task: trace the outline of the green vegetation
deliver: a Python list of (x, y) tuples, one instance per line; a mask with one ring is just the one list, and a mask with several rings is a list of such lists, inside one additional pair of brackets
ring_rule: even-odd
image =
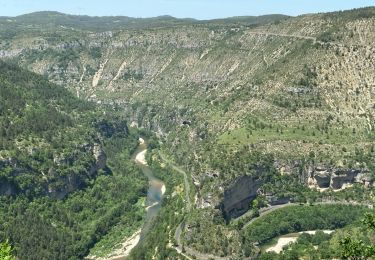
[[(0, 189), (0, 241), (8, 239), (14, 247), (14, 254), (21, 259), (80, 259), (87, 255), (92, 247), (104, 237), (101, 245), (105, 244), (105, 250), (109, 250), (125, 236), (139, 228), (142, 224), (145, 213), (142, 203), (147, 191), (147, 181), (139, 169), (131, 160), (131, 155), (138, 144), (138, 132), (127, 127), (126, 121), (113, 110), (96, 107), (92, 104), (78, 99), (63, 88), (50, 83), (42, 77), (14, 66), (0, 62), (0, 176), (1, 180)], [(95, 252), (101, 252), (99, 247)]]
[(244, 235), (246, 243), (250, 243), (255, 242), (264, 243), (277, 236), (285, 234), (308, 230), (321, 230), (323, 229), (334, 230), (355, 222), (359, 220), (362, 215), (366, 212), (366, 208), (362, 206), (328, 204), (330, 205), (298, 206), (292, 206), (283, 208), (270, 213), (252, 222), (245, 230)]
[[(65, 87), (91, 103), (74, 98), (72, 94), (33, 74), (8, 65), (0, 65), (0, 194), (5, 195), (1, 213), (6, 225), (0, 227), (0, 240), (9, 239), (17, 255), (24, 256), (35, 242), (25, 239), (29, 237), (46, 241), (47, 249), (39, 243), (34, 253), (51, 258), (65, 257), (78, 258), (89, 252), (103, 256), (122, 238), (140, 227), (143, 216), (142, 202), (146, 192), (146, 180), (130, 160), (139, 132), (127, 129), (126, 118), (139, 126), (158, 133), (158, 138), (149, 143), (150, 148), (160, 146), (163, 153), (187, 171), (191, 188), (190, 199), (197, 208), (184, 213), (184, 179), (154, 154), (148, 160), (167, 184), (167, 194), (159, 215), (154, 221), (154, 227), (133, 254), (135, 259), (158, 257), (178, 258), (176, 250), (165, 244), (174, 243), (174, 232), (179, 223), (185, 223), (181, 238), (184, 249), (192, 248), (201, 252), (237, 258), (256, 255), (256, 248), (242, 242), (256, 240), (248, 229), (243, 233), (242, 228), (268, 204), (283, 202), (306, 203), (355, 201), (368, 204), (375, 171), (373, 160), (375, 128), (373, 67), (374, 7), (350, 11), (292, 17), (276, 15), (260, 17), (238, 17), (208, 21), (177, 19), (168, 16), (146, 19), (136, 19), (125, 17), (92, 17), (68, 15), (52, 12), (35, 13), (14, 18), (0, 17), (0, 55)], [(348, 213), (344, 206), (333, 206), (329, 216), (319, 210), (316, 221), (303, 219), (315, 212), (303, 206), (289, 209), (305, 221), (301, 223), (286, 213), (285, 227), (272, 220), (274, 232), (261, 223), (262, 232), (258, 237), (266, 241), (285, 232), (293, 232), (304, 226), (315, 228), (343, 226), (352, 222), (340, 215), (348, 214), (356, 219), (359, 209)], [(244, 217), (234, 221), (224, 220), (221, 206), (226, 192), (242, 176), (257, 177), (264, 183), (253, 191), (247, 190), (231, 202), (240, 206), (231, 212), (242, 212), (251, 209)], [(335, 240), (332, 256), (339, 256), (339, 243), (346, 233), (340, 230), (330, 238), (320, 235), (316, 238), (303, 236), (295, 249), (284, 252), (279, 256), (289, 259), (296, 255), (312, 254), (314, 247)], [(21, 221), (37, 227), (42, 232), (21, 229)], [(360, 235), (362, 230), (355, 224), (348, 230)], [(258, 195), (254, 203), (249, 200), (249, 193)], [(117, 107), (104, 109), (97, 104), (105, 104)], [(104, 166), (102, 150), (108, 159)], [(324, 205), (315, 205), (310, 208), (319, 209)], [(93, 84), (95, 74), (99, 84)], [(366, 245), (367, 239), (358, 236)]]
[[(10, 65), (0, 63), (0, 80), (1, 84), (0, 95), (0, 150), (1, 162), (0, 177), (4, 183), (8, 183), (12, 194), (19, 191), (30, 197), (47, 193), (46, 186), (50, 184), (52, 189), (58, 191), (64, 189), (61, 182), (67, 176), (80, 176), (80, 181), (82, 186), (89, 181), (91, 176), (89, 166), (94, 164), (95, 160), (91, 146), (101, 142), (95, 136), (96, 129), (91, 125), (95, 117), (100, 118), (100, 112), (95, 110), (92, 104), (80, 101), (72, 96), (69, 92), (62, 88), (47, 82), (44, 78)], [(14, 174), (18, 172), (24, 174)]]
[(300, 257), (309, 257), (313, 256), (317, 259), (330, 259), (336, 255), (337, 255), (338, 246), (339, 245), (335, 244), (336, 250), (328, 250), (329, 241), (331, 240), (332, 236), (331, 234), (327, 234), (322, 231), (317, 230), (316, 234), (312, 235), (306, 233), (300, 234), (296, 242), (284, 248), (288, 250), (283, 250), (279, 255), (273, 252), (261, 254), (260, 259), (297, 259)]
[(313, 256), (317, 259), (372, 259), (375, 255), (372, 239), (375, 233), (374, 234), (373, 226), (369, 223), (373, 223), (373, 214), (366, 214), (363, 222), (368, 223), (364, 226), (359, 226), (356, 224), (350, 225), (338, 230), (331, 234), (327, 234), (321, 231), (317, 231), (314, 235), (306, 234), (308, 233), (299, 234), (296, 242), (284, 247), (282, 252), (278, 254), (271, 252), (261, 254), (260, 259), (292, 259), (309, 258)]
[(13, 260), (14, 258), (12, 251), (14, 250), (12, 248), (8, 241), (7, 239), (5, 242), (1, 242), (0, 245), (0, 259), (5, 260)]
[[(342, 257), (346, 259), (357, 259), (370, 258), (375, 256), (375, 246), (373, 242), (370, 244), (369, 240), (369, 236), (364, 236), (368, 232), (363, 232), (362, 235), (368, 241), (363, 241), (362, 239), (354, 238), (350, 236), (347, 236), (339, 242), (342, 247)], [(375, 215), (367, 213), (362, 221), (366, 228), (370, 228), (370, 232), (375, 230)]]
[(174, 259), (178, 257), (181, 257), (173, 247), (175, 244), (174, 233), (177, 227), (186, 217), (184, 197), (185, 198), (183, 191), (182, 193), (178, 187), (184, 186), (183, 176), (168, 166), (166, 166), (160, 158), (156, 149), (152, 151), (148, 150), (148, 162), (153, 171), (154, 175), (162, 180), (165, 184), (167, 188), (162, 203), (162, 207), (158, 214), (153, 221), (152, 228), (148, 230), (148, 232), (144, 239), (132, 252), (129, 259), (152, 259), (153, 256), (159, 259)]

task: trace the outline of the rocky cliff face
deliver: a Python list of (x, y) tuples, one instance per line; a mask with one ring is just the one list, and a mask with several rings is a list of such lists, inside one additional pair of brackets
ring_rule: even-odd
[(235, 180), (233, 184), (229, 186), (229, 188), (224, 191), (224, 198), (222, 204), (222, 209), (224, 214), (226, 218), (231, 218), (239, 216), (248, 210), (250, 206), (250, 202), (256, 198), (258, 190), (262, 184), (262, 180), (249, 176), (243, 176)]
[(338, 190), (344, 188), (348, 185), (356, 183), (361, 184), (367, 187), (371, 186), (373, 182), (373, 178), (367, 169), (349, 169), (341, 168), (330, 166), (317, 166), (313, 167), (309, 173), (308, 185), (315, 188), (322, 189), (331, 188), (334, 190)]

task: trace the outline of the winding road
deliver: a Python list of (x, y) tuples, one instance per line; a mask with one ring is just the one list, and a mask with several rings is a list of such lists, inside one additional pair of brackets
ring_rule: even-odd
[(190, 184), (188, 180), (188, 175), (184, 170), (177, 166), (173, 164), (173, 163), (171, 160), (167, 159), (163, 153), (159, 151), (159, 155), (162, 160), (163, 161), (174, 170), (183, 175), (184, 179), (185, 193), (185, 198), (187, 205), (187, 210), (190, 211), (192, 207), (191, 199), (190, 198)]

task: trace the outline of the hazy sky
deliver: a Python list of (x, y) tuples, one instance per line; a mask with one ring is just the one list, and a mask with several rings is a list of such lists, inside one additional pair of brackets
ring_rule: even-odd
[(177, 17), (190, 17), (200, 19), (204, 19), (245, 15), (257, 15), (277, 13), (292, 15), (297, 15), (307, 13), (332, 11), (349, 9), (367, 6), (375, 6), (375, 0), (99, 0), (0, 0), (0, 16), (13, 16), (38, 11), (57, 11), (72, 14), (81, 14), (101, 16), (108, 15), (120, 15), (136, 17), (149, 17), (163, 15), (171, 15)]

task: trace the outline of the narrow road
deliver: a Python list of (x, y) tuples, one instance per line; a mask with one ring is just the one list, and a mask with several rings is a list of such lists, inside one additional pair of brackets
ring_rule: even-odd
[(248, 34), (253, 35), (260, 35), (273, 36), (291, 38), (300, 39), (309, 40), (313, 41), (314, 45), (316, 43), (318, 43), (322, 45), (328, 45), (340, 47), (350, 46), (361, 47), (365, 47), (368, 45), (363, 44), (345, 45), (344, 43), (332, 42), (328, 42), (320, 41), (316, 38), (318, 37), (300, 35), (296, 34), (291, 34), (275, 33), (271, 32), (255, 31), (249, 31)]
[(190, 184), (188, 180), (188, 176), (186, 172), (178, 166), (174, 165), (172, 161), (166, 158), (164, 154), (159, 151), (159, 155), (162, 160), (174, 170), (183, 175), (184, 179), (184, 183), (185, 189), (184, 187), (185, 193), (185, 198), (187, 205), (187, 210), (190, 211), (192, 207), (192, 205), (190, 197)]

